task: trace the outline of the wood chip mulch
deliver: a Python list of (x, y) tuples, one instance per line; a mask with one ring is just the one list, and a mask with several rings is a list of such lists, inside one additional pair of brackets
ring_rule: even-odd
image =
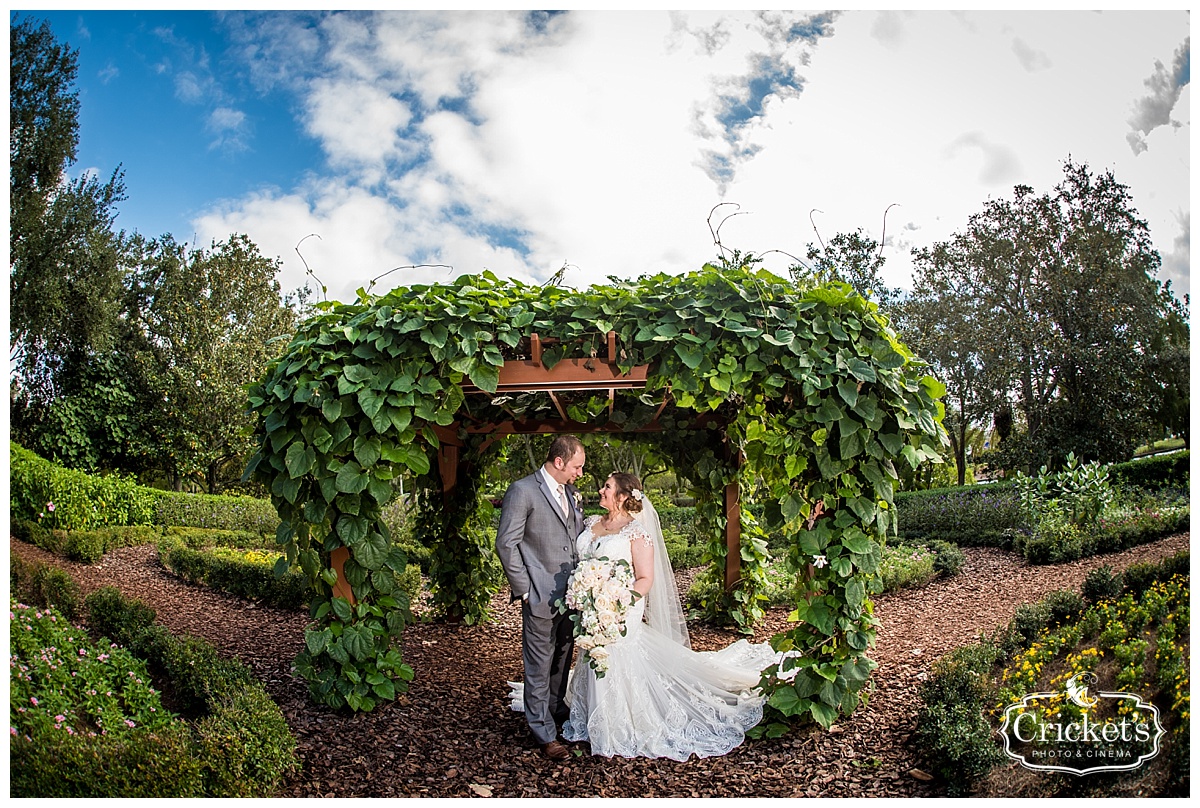
[[(1030, 566), (1012, 553), (990, 548), (964, 548), (967, 561), (959, 576), (878, 597), (875, 610), (882, 623), (873, 657), (879, 664), (869, 704), (827, 732), (811, 727), (794, 730), (779, 739), (750, 740), (724, 757), (684, 761), (591, 757), (585, 744), (575, 744), (573, 757), (560, 765), (540, 756), (520, 714), (508, 710), (506, 680), (520, 679), (520, 615), (503, 590), (493, 602), (494, 622), (473, 627), (426, 623), (405, 630), (403, 654), (417, 676), (406, 696), (369, 714), (337, 713), (309, 702), (304, 682), (290, 672), (291, 661), (303, 645), (306, 614), (263, 607), (239, 598), (182, 582), (160, 567), (153, 546), (121, 549), (91, 567), (69, 562), (12, 538), (10, 553), (67, 569), (86, 594), (108, 584), (151, 605), (171, 632), (200, 636), (250, 667), (279, 704), (297, 740), (302, 769), (278, 790), (281, 797), (372, 797), (427, 796), (565, 797), (736, 796), (916, 797), (941, 795), (939, 783), (924, 779), (918, 754), (909, 742), (919, 704), (916, 688), (939, 656), (1009, 622), (1019, 604), (1037, 601), (1054, 589), (1078, 589), (1089, 570), (1107, 564), (1118, 570), (1137, 562), (1159, 560), (1189, 548), (1189, 534), (1183, 533), (1115, 554), (1050, 566)], [(739, 638), (735, 632), (692, 625), (692, 645), (701, 650), (719, 648)], [(753, 638), (761, 642), (786, 626), (786, 610), (772, 610)], [(681, 592), (694, 571), (680, 571)]]

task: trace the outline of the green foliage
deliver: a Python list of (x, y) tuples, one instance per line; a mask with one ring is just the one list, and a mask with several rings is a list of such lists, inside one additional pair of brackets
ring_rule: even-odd
[(282, 576), (275, 576), (275, 565), (280, 554), (267, 554), (255, 551), (243, 552), (226, 549), (194, 550), (168, 541), (159, 545), (159, 558), (164, 567), (190, 583), (202, 584), (274, 607), (286, 609), (298, 609), (307, 605), (310, 593), (307, 577), (302, 572), (289, 570)]
[(195, 746), (192, 753), (199, 761), (203, 792), (207, 796), (269, 797), (286, 776), (298, 769), (294, 740), (281, 711), (245, 666), (234, 660), (222, 659), (209, 643), (193, 637), (176, 638), (160, 626), (154, 625), (154, 611), (139, 601), (126, 601), (116, 589), (104, 588), (88, 596), (86, 604), (92, 629), (118, 641), (169, 678), (182, 711), (195, 717)]
[(918, 711), (913, 745), (920, 750), (930, 771), (944, 781), (951, 797), (968, 793), (972, 782), (1005, 759), (993, 738), (993, 732), (986, 716), (991, 694), (991, 667), (1001, 654), (994, 646), (982, 644), (956, 650), (934, 664), (930, 677), (922, 683), (918, 691), (922, 704)]
[(1069, 519), (1072, 524), (1081, 527), (1095, 521), (1103, 509), (1113, 501), (1114, 494), (1109, 484), (1109, 468), (1095, 461), (1081, 465), (1072, 452), (1067, 456), (1065, 466), (1057, 472), (1051, 472), (1043, 465), (1035, 478), (1018, 471), (1014, 483), (1023, 506), (1033, 521), (1037, 521), (1052, 505)]
[(28, 562), (19, 556), (13, 555), (10, 561), (10, 571), (11, 593), (24, 603), (42, 607), (51, 607), (70, 620), (78, 618), (81, 602), (81, 590), (70, 574), (59, 568), (44, 564), (39, 561)]
[[(948, 408), (962, 412), (966, 421), (986, 426), (1014, 400), (1020, 427), (1001, 439), (997, 460), (1006, 468), (1029, 468), (1058, 463), (1071, 452), (1084, 459), (1118, 460), (1127, 458), (1155, 421), (1162, 423), (1164, 382), (1171, 381), (1177, 412), (1187, 394), (1180, 375), (1188, 365), (1179, 354), (1186, 352), (1186, 310), (1156, 277), (1161, 261), (1145, 221), (1139, 218), (1128, 189), (1108, 171), (1098, 174), (1068, 158), (1060, 182), (1048, 193), (1037, 194), (1028, 186), (1016, 186), (1011, 199), (990, 199), (951, 240), (915, 252), (913, 288), (901, 332), (911, 338), (916, 349), (936, 364), (950, 389)], [(1167, 366), (1154, 357), (1169, 320), (1175, 320), (1172, 361)]]
[[(1083, 596), (1068, 590), (1053, 591), (1039, 603), (1019, 605), (1012, 621), (997, 631), (995, 637), (956, 649), (936, 662), (919, 692), (922, 702), (913, 739), (925, 759), (926, 767), (946, 783), (949, 795), (967, 794), (976, 780), (1005, 760), (995, 740), (994, 724), (1005, 707), (1026, 694), (1054, 689), (1075, 672), (1095, 669), (1101, 655), (1114, 660), (1116, 670), (1109, 673), (1120, 690), (1131, 690), (1168, 707), (1172, 746), (1187, 745), (1189, 697), (1187, 634), (1189, 624), (1188, 585), (1189, 554), (1185, 552), (1159, 562), (1133, 566), (1136, 587), (1119, 598), (1111, 596), (1112, 570), (1102, 567), (1088, 580), (1101, 581), (1102, 595), (1086, 583)], [(1180, 777), (1177, 762), (1168, 768), (1174, 778)], [(1152, 648), (1157, 673), (1149, 673)], [(1045, 672), (1055, 673), (1053, 683)]]
[[(12, 417), (17, 434), (64, 438), (72, 449), (87, 451), (83, 433), (62, 434), (38, 427), (49, 406), (57, 398), (87, 391), (89, 358), (108, 349), (116, 337), (115, 315), (120, 295), (122, 240), (112, 231), (116, 205), (125, 195), (120, 167), (105, 183), (93, 172), (84, 172), (75, 180), (68, 179), (77, 154), (79, 102), (74, 86), (78, 65), (77, 53), (56, 40), (49, 24), (14, 18), (10, 22), (10, 341)], [(72, 427), (71, 419), (58, 419), (51, 427)], [(116, 422), (117, 437), (126, 435)]]
[(239, 531), (274, 536), (279, 523), (279, 517), (269, 500), (240, 496), (214, 495), (154, 490), (153, 495), (153, 523), (158, 525)]
[(151, 686), (145, 663), (120, 647), (93, 641), (83, 630), (70, 624), (63, 614), (52, 608), (43, 611), (13, 602), (10, 629), (10, 725), (13, 729), (10, 752), (12, 796), (26, 797), (200, 796), (200, 776), (188, 729), (163, 707), (158, 692)]
[(472, 625), (486, 621), (492, 594), (498, 590), (503, 579), (503, 572), (494, 549), (495, 533), (489, 531), (494, 509), (489, 500), (481, 495), (481, 485), (487, 468), (499, 453), (499, 446), (493, 446), (488, 452), (480, 452), (476, 447), (463, 450), (468, 459), (458, 465), (457, 494), (447, 502), (443, 495), (443, 486), (437, 473), (422, 477), (416, 500), (417, 508), (413, 537), (417, 543), (431, 548), (429, 569), (433, 606), (451, 619)]
[(897, 493), (898, 534), (908, 541), (939, 539), (963, 546), (1007, 546), (1012, 532), (1028, 525), (1027, 517), (1022, 511), (1016, 491), (1011, 484), (992, 484)]
[(233, 235), (204, 249), (177, 244), (169, 235), (151, 241), (135, 236), (128, 246), (132, 270), (126, 282), (123, 322), (126, 332), (121, 351), (133, 358), (138, 370), (136, 385), (140, 419), (145, 437), (139, 442), (146, 466), (162, 471), (173, 484), (186, 479), (199, 481), (214, 495), (225, 482), (236, 478), (255, 445), (250, 435), (251, 419), (246, 413), (245, 386), (253, 382), (276, 350), (272, 340), (290, 335), (295, 319), (291, 298), (281, 301), (277, 259), (268, 259), (245, 235)]
[[(872, 666), (865, 656), (875, 637), (869, 594), (885, 534), (895, 527), (893, 501), (899, 462), (915, 465), (939, 458), (942, 386), (927, 375), (873, 304), (838, 282), (804, 290), (753, 266), (751, 258), (679, 277), (660, 275), (579, 290), (531, 287), (486, 273), (445, 284), (402, 288), (352, 304), (322, 303), (249, 393), (257, 421), (258, 450), (246, 473), (269, 489), (283, 523), (278, 534), (289, 561), (305, 568), (316, 590), (309, 647), (296, 662), (318, 700), (362, 710), (395, 693), (395, 676), (373, 693), (363, 672), (390, 653), (390, 637), (405, 621), (398, 613), (385, 628), (376, 577), (384, 565), (406, 563), (390, 556), (380, 510), (392, 498), (392, 480), (406, 474), (425, 479), (415, 536), (432, 550), (430, 572), (435, 598), (453, 594), (463, 618), (478, 616), (477, 593), (486, 590), (490, 560), (472, 526), (484, 471), (465, 469), (463, 483), (439, 512), (434, 457), (451, 431), (468, 441), (457, 460), (470, 465), (474, 439), (456, 423), (464, 408), (479, 422), (559, 416), (546, 396), (517, 395), (498, 402), (472, 392), (494, 393), (505, 359), (525, 358), (529, 334), (540, 334), (548, 369), (566, 357), (597, 357), (606, 331), (616, 332), (619, 369), (651, 365), (644, 391), (612, 401), (589, 392), (559, 398), (570, 419), (632, 431), (659, 416), (666, 455), (679, 460), (694, 446), (700, 462), (683, 464), (698, 489), (696, 530), (708, 545), (709, 575), (720, 576), (724, 567), (724, 513), (712, 496), (730, 482), (756, 480), (763, 488), (763, 529), (742, 505), (742, 581), (721, 594), (719, 608), (746, 632), (761, 615), (766, 596), (766, 530), (786, 534), (796, 557), (826, 556), (803, 596), (803, 626), (779, 640), (844, 673), (819, 697), (776, 698), (789, 715), (815, 719), (824, 725), (855, 708)], [(355, 607), (331, 597), (330, 552), (346, 546), (352, 554)], [(690, 432), (698, 416), (712, 418), (708, 431)], [(323, 661), (330, 648), (343, 659)], [(747, 461), (739, 471), (737, 449)]]
[(934, 563), (934, 570), (940, 577), (951, 577), (958, 574), (965, 563), (965, 556), (959, 547), (952, 543), (934, 539), (922, 543), (935, 554)]
[(1088, 605), (1093, 605), (1103, 600), (1110, 600), (1115, 599), (1121, 594), (1123, 583), (1123, 575), (1119, 572), (1115, 572), (1111, 566), (1105, 565), (1090, 570), (1084, 580), (1081, 590), (1082, 596)]
[(1153, 490), (1170, 487), (1187, 487), (1190, 467), (1190, 451), (1185, 450), (1167, 454), (1145, 457), (1114, 464), (1110, 468), (1110, 474), (1118, 484)]
[(883, 551), (878, 574), (883, 592), (924, 584), (936, 577), (935, 564), (936, 554), (926, 547), (915, 545), (904, 545), (894, 546), (888, 545)]
[(179, 543), (191, 549), (198, 549), (212, 547), (269, 549), (275, 549), (274, 533), (269, 536), (247, 531), (222, 529), (210, 529), (194, 527), (176, 527), (166, 527), (161, 535), (167, 540)]
[(96, 476), (68, 469), (43, 459), (15, 443), (10, 443), (10, 515), (13, 520), (36, 520), (45, 527), (68, 530), (83, 530), (112, 525), (146, 525), (152, 522), (152, 505), (148, 490), (140, 487), (132, 479), (118, 475)]

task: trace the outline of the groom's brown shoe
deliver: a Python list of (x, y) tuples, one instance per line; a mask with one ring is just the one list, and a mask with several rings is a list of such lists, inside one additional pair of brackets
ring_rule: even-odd
[(562, 761), (568, 759), (570, 753), (567, 747), (561, 741), (556, 740), (541, 745), (541, 749), (544, 755), (550, 759), (556, 761)]

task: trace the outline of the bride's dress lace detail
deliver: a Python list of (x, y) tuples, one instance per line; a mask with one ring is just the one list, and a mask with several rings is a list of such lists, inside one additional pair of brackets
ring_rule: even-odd
[[(683, 761), (693, 754), (703, 757), (722, 755), (742, 743), (746, 731), (761, 721), (763, 698), (756, 689), (761, 670), (779, 660), (768, 644), (752, 645), (743, 639), (718, 652), (696, 652), (643, 624), (644, 598), (629, 609), (626, 636), (610, 646), (608, 674), (598, 679), (589, 665), (577, 661), (567, 696), (572, 711), (562, 733), (570, 741), (589, 741), (593, 754), (629, 757), (665, 757)], [(592, 531), (598, 518), (593, 516), (576, 542), (581, 557), (602, 557), (632, 561), (631, 542), (651, 540), (636, 521), (614, 534), (595, 537)]]

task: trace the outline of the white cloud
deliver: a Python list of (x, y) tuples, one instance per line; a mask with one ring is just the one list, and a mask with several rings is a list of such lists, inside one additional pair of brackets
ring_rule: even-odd
[(210, 144), (210, 149), (223, 149), (229, 151), (241, 151), (247, 148), (248, 123), (246, 114), (239, 110), (222, 106), (216, 108), (210, 113), (206, 126), (207, 131), (214, 135), (214, 139)]
[[(484, 269), (537, 282), (569, 262), (567, 282), (580, 287), (616, 275), (689, 271), (716, 255), (705, 219), (718, 201), (735, 201), (747, 215), (733, 218), (721, 233), (727, 245), (759, 253), (778, 248), (799, 256), (816, 237), (808, 218), (813, 208), (823, 237), (862, 228), (878, 239), (888, 207), (887, 280), (907, 284), (909, 249), (946, 239), (992, 196), (1008, 196), (1015, 182), (1050, 191), (1069, 155), (1128, 184), (1180, 286), (1188, 286), (1177, 239), (1186, 238), (1189, 92), (1182, 88), (1169, 109), (1181, 126), (1147, 129), (1148, 152), (1134, 158), (1124, 141), (1131, 107), (1147, 94), (1143, 81), (1157, 60), (1170, 60), (1188, 24), (1183, 14), (847, 12), (835, 20), (832, 36), (786, 41), (808, 14), (584, 12), (533, 19), (522, 13), (411, 13), (235, 18), (235, 30), (251, 79), (263, 87), (288, 87), (299, 96), (305, 130), (319, 141), (329, 161), (298, 186), (227, 201), (198, 222), (205, 237), (243, 231), (284, 262), (290, 286), (305, 276), (292, 246), (310, 232), (304, 255), (338, 299), (398, 264), (453, 263), (455, 275)], [(450, 277), (443, 271), (408, 270), (390, 275), (380, 284)], [(783, 272), (789, 259), (774, 254), (766, 266)], [(791, 72), (771, 77), (762, 66)]]

